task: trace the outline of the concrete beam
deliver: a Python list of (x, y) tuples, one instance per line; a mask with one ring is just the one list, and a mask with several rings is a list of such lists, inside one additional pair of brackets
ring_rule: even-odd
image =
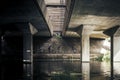
[(113, 36), (116, 32), (119, 27), (120, 26), (116, 26), (111, 28), (110, 28), (104, 31), (103, 33), (109, 36)]
[(46, 18), (46, 6), (44, 0), (34, 0), (35, 3), (39, 11), (42, 16), (43, 19), (47, 26), (51, 36), (53, 35), (53, 31), (50, 26), (52, 24), (49, 24)]
[(30, 30), (32, 35), (36, 34), (38, 31), (30, 22), (29, 24)]
[(73, 11), (75, 0), (67, 0), (69, 1), (66, 0), (67, 6), (66, 7), (65, 16), (65, 20), (63, 29), (62, 34), (64, 36), (66, 32), (66, 31), (68, 28), (68, 27), (71, 17)]
[(67, 6), (65, 5), (46, 5), (46, 7), (61, 7), (65, 8)]
[(26, 22), (21, 22), (23, 23), (16, 23), (16, 26), (21, 30), (23, 34), (28, 34), (35, 35), (38, 31), (38, 29), (33, 25), (31, 24), (33, 23), (28, 22), (30, 23)]

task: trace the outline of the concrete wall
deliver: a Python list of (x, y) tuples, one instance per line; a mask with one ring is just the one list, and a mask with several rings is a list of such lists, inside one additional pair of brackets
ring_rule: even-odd
[(47, 53), (56, 54), (63, 53), (67, 54), (72, 53), (80, 53), (80, 39), (78, 38), (73, 39), (75, 38), (59, 38), (55, 37), (51, 38), (36, 38), (38, 37), (34, 38), (34, 49), (35, 53), (39, 53), (37, 54), (42, 53)]
[[(74, 54), (74, 57), (77, 56), (77, 58), (80, 58), (81, 46), (80, 42), (80, 38), (60, 38), (54, 37), (50, 38), (40, 37), (34, 37), (34, 42), (33, 40), (34, 44), (33, 42), (34, 46), (34, 54), (39, 55), (40, 57), (40, 55), (45, 58), (47, 58), (43, 55), (46, 54), (50, 54), (54, 56), (57, 55), (65, 55), (69, 54), (69, 56), (73, 56), (70, 54)], [(109, 50), (110, 48), (104, 45), (105, 40), (99, 39), (90, 39), (90, 51), (91, 57), (94, 57), (98, 55), (101, 55), (101, 51), (102, 49)], [(46, 55), (49, 56), (50, 58), (50, 55)], [(103, 53), (102, 54), (103, 56)], [(77, 55), (78, 54), (80, 55)]]

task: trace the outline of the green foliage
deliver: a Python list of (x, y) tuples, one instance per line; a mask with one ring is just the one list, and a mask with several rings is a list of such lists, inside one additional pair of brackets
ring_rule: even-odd
[(103, 56), (102, 61), (108, 61), (106, 62), (110, 61), (110, 53), (109, 52), (107, 53)]
[(60, 35), (56, 35), (56, 39), (57, 38), (61, 39), (62, 37)]
[(95, 61), (100, 61), (101, 62), (103, 58), (102, 54), (100, 57), (99, 55), (96, 59), (95, 57)]
[(110, 52), (107, 52), (106, 54), (99, 56), (96, 58), (95, 57), (95, 61), (101, 61), (99, 62), (104, 61), (109, 62), (110, 60)]

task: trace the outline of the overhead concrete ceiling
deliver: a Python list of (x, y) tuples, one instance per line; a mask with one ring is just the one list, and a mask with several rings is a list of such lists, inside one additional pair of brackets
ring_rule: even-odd
[(60, 4), (65, 5), (66, 5), (66, 0), (44, 0), (46, 5), (62, 5)]
[(47, 12), (49, 19), (51, 22), (53, 27), (53, 31), (58, 31), (62, 32), (64, 25), (65, 20), (64, 22), (65, 15), (64, 17), (65, 13), (65, 8), (61, 7), (63, 8), (57, 7), (58, 8), (54, 7), (47, 7)]
[[(38, 7), (38, 3), (36, 1), (32, 0), (1, 0), (0, 3), (0, 10), (1, 8), (0, 13), (0, 27), (3, 27), (3, 25), (10, 24), (15, 24), (19, 23), (17, 24), (31, 23), (38, 31), (39, 32), (35, 35), (44, 36), (49, 36), (51, 35), (47, 24), (44, 18), (40, 8)], [(22, 25), (21, 26), (22, 28)]]
[[(44, 0), (44, 2), (46, 6), (46, 15), (44, 15), (48, 24), (51, 31), (52, 34), (53, 32), (53, 35), (57, 33), (55, 32), (59, 33), (58, 32), (61, 34), (64, 28), (65, 20), (66, 5), (66, 0)], [(43, 9), (43, 15), (45, 13)]]
[[(99, 38), (107, 38), (108, 36), (102, 33), (106, 30), (113, 27), (118, 26), (120, 25), (120, 0), (1, 0), (0, 5), (0, 25), (8, 24), (21, 23), (25, 23), (27, 22), (32, 24), (38, 31), (39, 32), (35, 35), (44, 36), (51, 36), (52, 32), (57, 31), (65, 32), (67, 34), (63, 34), (63, 36), (80, 37), (81, 33), (86, 31), (90, 33), (90, 37)], [(84, 31), (82, 30), (84, 27)], [(72, 14), (71, 12), (72, 10)]]
[(109, 37), (102, 33), (105, 31), (105, 30), (115, 26), (120, 25), (120, 0), (75, 0), (75, 2), (72, 14), (67, 31), (77, 32), (75, 30), (75, 29), (80, 27), (82, 24), (84, 28), (85, 26), (86, 28), (86, 25), (90, 27), (87, 27), (88, 30), (94, 27), (94, 28), (91, 33), (90, 36), (90, 37), (99, 38), (105, 38)]

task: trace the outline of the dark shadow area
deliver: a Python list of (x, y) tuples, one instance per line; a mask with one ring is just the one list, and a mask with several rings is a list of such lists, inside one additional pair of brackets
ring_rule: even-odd
[(0, 65), (1, 63), (0, 70), (0, 80), (22, 80), (23, 70), (23, 61), (22, 63), (23, 57), (23, 37), (19, 35), (14, 36), (16, 35), (14, 34), (18, 34), (16, 32), (18, 31), (17, 27), (14, 27), (16, 26), (9, 24), (11, 25), (4, 25), (0, 26)]
[(120, 16), (120, 8), (119, 10), (120, 6), (119, 3), (120, 5), (120, 0), (113, 0), (115, 1), (111, 0), (76, 0), (75, 2), (74, 13), (72, 14), (81, 15), (89, 15), (104, 16), (110, 16), (108, 17), (115, 16), (113, 17), (117, 16)]
[(53, 80), (82, 80), (81, 77), (82, 79), (81, 69), (81, 65), (79, 61), (74, 62), (73, 60), (73, 62), (69, 61), (65, 61), (63, 60), (61, 61), (49, 61), (45, 62), (47, 61), (43, 62), (36, 62), (35, 60), (34, 65), (35, 65), (34, 68), (34, 80), (50, 80), (48, 79)]

